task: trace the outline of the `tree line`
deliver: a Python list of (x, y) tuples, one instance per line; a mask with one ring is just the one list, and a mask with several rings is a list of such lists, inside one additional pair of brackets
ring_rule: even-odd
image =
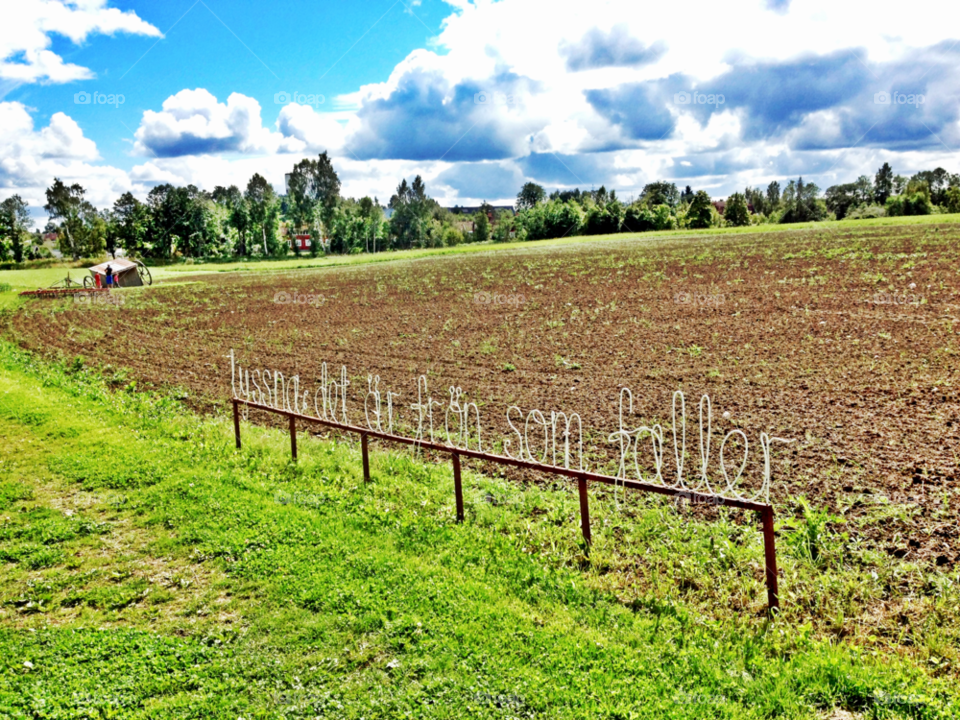
[(890, 216), (960, 213), (960, 175), (947, 173), (943, 168), (919, 172), (908, 178), (894, 174), (890, 164), (884, 163), (873, 179), (862, 175), (856, 182), (829, 187), (821, 197), (820, 187), (801, 178), (785, 182), (773, 181), (764, 189), (750, 187), (715, 202), (704, 189), (694, 192), (689, 185), (682, 191), (673, 183), (658, 181), (646, 185), (637, 200), (622, 203), (613, 192), (602, 187), (595, 191), (568, 190), (555, 192), (548, 196), (543, 187), (531, 182), (525, 184), (517, 196), (516, 237), (530, 239), (675, 229), (808, 222)]
[(472, 215), (444, 208), (430, 196), (420, 175), (409, 183), (403, 178), (385, 208), (376, 197), (348, 198), (341, 196), (341, 182), (327, 153), (297, 162), (286, 177), (286, 195), (278, 195), (264, 177), (255, 173), (244, 188), (217, 186), (211, 192), (165, 184), (152, 188), (143, 202), (127, 191), (109, 209), (99, 210), (86, 200), (81, 184), (66, 185), (58, 177), (46, 191), (45, 210), (51, 218), (43, 232), (30, 232), (29, 205), (16, 194), (0, 203), (0, 260), (21, 262), (50, 254), (42, 245), (42, 236), (53, 232), (64, 257), (98, 257), (121, 248), (129, 255), (157, 260), (280, 257), (301, 251), (292, 240), (298, 233), (310, 236), (309, 254), (375, 252), (398, 249), (453, 246), (466, 242), (525, 240), (687, 228), (703, 228), (960, 212), (960, 176), (939, 168), (904, 178), (885, 162), (873, 178), (865, 175), (850, 183), (832, 186), (822, 194), (816, 184), (801, 179), (770, 183), (765, 189), (749, 187), (722, 200), (713, 200), (705, 190), (679, 189), (674, 183), (659, 181), (646, 184), (638, 198), (623, 202), (613, 190), (558, 190), (548, 195), (543, 187), (531, 181), (523, 185), (516, 198), (516, 212), (495, 209), (486, 202)]

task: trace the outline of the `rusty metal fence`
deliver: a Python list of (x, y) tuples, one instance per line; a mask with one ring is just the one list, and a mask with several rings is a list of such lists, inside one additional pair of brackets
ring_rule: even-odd
[(572, 478), (577, 481), (578, 488), (582, 535), (588, 546), (592, 541), (589, 508), (588, 487), (590, 483), (618, 486), (633, 490), (687, 499), (693, 502), (732, 507), (755, 512), (760, 516), (764, 541), (765, 575), (769, 611), (779, 607), (778, 576), (775, 542), (774, 511), (771, 505), (748, 500), (727, 498), (719, 495), (697, 493), (683, 488), (675, 488), (530, 461), (418, 439), (395, 435), (276, 408), (234, 397), (232, 401), (236, 448), (241, 450), (240, 405), (288, 417), (292, 458), (297, 460), (297, 422), (323, 426), (341, 431), (360, 435), (364, 481), (370, 482), (368, 439), (372, 437), (383, 441), (422, 448), (452, 455), (457, 523), (464, 522), (464, 505), (461, 472), (461, 457), (469, 458)]

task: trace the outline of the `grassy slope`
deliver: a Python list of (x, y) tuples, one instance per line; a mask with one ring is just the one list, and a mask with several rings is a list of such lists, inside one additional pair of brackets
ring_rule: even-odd
[[(360, 481), (359, 457), (354, 447), (304, 439), (299, 467), (290, 463), (284, 434), (246, 427), (244, 451), (235, 453), (227, 424), (182, 414), (173, 401), (106, 389), (98, 377), (38, 365), (7, 345), (0, 345), (0, 617), (0, 716), (16, 718), (131, 717), (445, 717), (695, 718), (814, 717), (818, 709), (839, 706), (877, 717), (956, 717), (954, 681), (922, 671), (917, 660), (815, 639), (810, 627), (789, 620), (763, 621), (758, 534), (728, 519), (700, 525), (654, 499), (619, 513), (600, 497), (594, 500), (596, 544), (588, 561), (576, 540), (576, 496), (565, 489), (522, 489), (493, 479), (467, 476), (467, 523), (454, 524), (450, 469), (395, 454), (374, 454), (372, 485)], [(618, 558), (614, 542), (645, 547), (657, 578), (627, 604), (605, 580)], [(684, 576), (692, 586), (739, 587), (742, 608), (717, 607), (707, 592), (679, 593), (675, 584)]]

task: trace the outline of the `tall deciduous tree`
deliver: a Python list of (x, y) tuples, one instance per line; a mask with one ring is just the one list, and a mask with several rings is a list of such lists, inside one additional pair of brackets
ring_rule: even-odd
[(894, 192), (894, 175), (891, 166), (886, 161), (877, 172), (874, 181), (874, 201), (882, 206), (886, 201)]
[(213, 200), (227, 210), (227, 223), (237, 231), (236, 254), (242, 257), (249, 254), (250, 248), (246, 238), (250, 228), (250, 218), (248, 205), (242, 193), (237, 186), (232, 185), (228, 187), (217, 186), (212, 193)]
[(749, 205), (751, 205), (754, 212), (764, 214), (768, 212), (768, 205), (766, 196), (761, 189), (748, 186), (745, 190), (744, 194)]
[(271, 255), (268, 243), (268, 222), (275, 218), (274, 207), (276, 203), (276, 195), (270, 183), (259, 173), (255, 173), (248, 183), (245, 196), (249, 209), (251, 223), (260, 229), (264, 255)]
[(859, 205), (869, 204), (873, 199), (875, 192), (873, 183), (868, 175), (862, 175), (853, 183), (854, 189), (855, 202)]
[(546, 193), (544, 188), (538, 184), (533, 182), (526, 182), (523, 186), (517, 196), (516, 205), (518, 210), (533, 208), (540, 203), (546, 201)]
[(311, 245), (311, 251), (315, 253), (319, 245), (320, 236), (325, 232), (329, 234), (329, 227), (333, 211), (339, 201), (341, 184), (338, 176), (327, 153), (323, 152), (316, 160), (305, 159), (295, 165), (288, 178), (288, 215), (296, 231), (307, 225), (313, 225), (317, 220), (326, 227), (311, 227), (315, 236)]
[[(20, 263), (24, 258), (24, 239), (28, 232), (30, 221), (28, 209), (28, 203), (16, 194), (0, 203), (0, 245), (4, 240), (9, 242), (11, 253), (15, 262)], [(0, 247), (0, 254), (2, 254), (2, 247)]]
[(704, 191), (700, 189), (692, 198), (687, 214), (687, 223), (690, 228), (707, 228), (711, 226), (713, 221), (713, 207), (710, 196)]
[(390, 222), (392, 234), (398, 248), (425, 247), (432, 206), (430, 199), (427, 195), (425, 185), (419, 174), (410, 185), (405, 179), (401, 181), (396, 193), (391, 199), (389, 207), (394, 211)]
[(647, 184), (643, 189), (641, 196), (641, 201), (649, 208), (653, 208), (659, 205), (666, 205), (672, 208), (676, 207), (680, 198), (680, 194), (675, 184), (664, 181), (658, 181), (656, 182)]
[(105, 245), (105, 225), (93, 205), (84, 199), (85, 191), (79, 183), (68, 186), (55, 177), (53, 185), (46, 190), (47, 203), (44, 208), (53, 220), (59, 220), (58, 232), (61, 251), (74, 259), (82, 257), (95, 257), (103, 253)]
[(129, 253), (139, 254), (144, 253), (149, 254), (152, 249), (149, 245), (150, 213), (149, 208), (130, 193), (126, 192), (115, 201), (112, 209), (111, 220), (108, 224), (108, 250), (115, 256), (116, 247), (122, 247)]
[(778, 181), (772, 181), (768, 186), (766, 192), (766, 196), (768, 211), (772, 212), (779, 209), (781, 198), (781, 188)]
[(744, 226), (749, 224), (749, 208), (745, 196), (740, 193), (733, 193), (727, 200), (724, 212), (724, 218), (728, 225), (737, 226)]

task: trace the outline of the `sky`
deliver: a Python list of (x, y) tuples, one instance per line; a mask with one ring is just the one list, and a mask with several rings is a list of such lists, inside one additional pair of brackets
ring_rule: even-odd
[(7, 4), (0, 27), (0, 199), (19, 193), (42, 220), (45, 188), (56, 178), (85, 186), (88, 200), (105, 209), (127, 190), (142, 198), (159, 183), (241, 186), (257, 171), (283, 193), (285, 175), (299, 159), (329, 151), (347, 197), (377, 196), (385, 205), (402, 179), (422, 175), (429, 193), (445, 205), (510, 204), (527, 180), (548, 189), (612, 187), (623, 199), (637, 196), (648, 181), (668, 180), (719, 196), (801, 175), (822, 188), (874, 173), (885, 161), (903, 175), (939, 166), (960, 172), (960, 39), (954, 3), (932, 0), (911, 10), (902, 4), (827, 0), (686, 0), (681, 4), (637, 0), (393, 0), (335, 1), (171, 0), (147, 2), (16, 0)]

